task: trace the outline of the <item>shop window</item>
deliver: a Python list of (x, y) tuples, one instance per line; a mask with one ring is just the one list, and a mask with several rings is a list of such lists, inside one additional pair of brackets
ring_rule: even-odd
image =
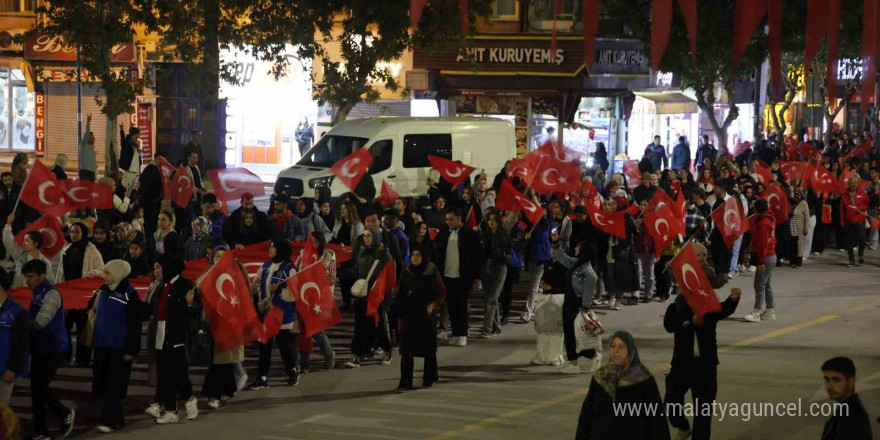
[(370, 174), (374, 174), (388, 169), (391, 166), (393, 142), (390, 140), (381, 140), (374, 143), (370, 148), (374, 161), (370, 168)]
[[(554, 0), (532, 0), (529, 4), (528, 19), (530, 27), (537, 30), (552, 30), (554, 23)], [(561, 9), (557, 17), (556, 24), (557, 31), (572, 31), (580, 17), (580, 1), (572, 0), (563, 0)]]
[(496, 0), (492, 2), (492, 19), (500, 21), (517, 21), (519, 18), (519, 0)]
[(35, 94), (28, 91), (24, 75), (21, 70), (0, 68), (0, 149), (22, 151), (33, 151), (35, 147)]
[(38, 5), (38, 0), (0, 0), (0, 12), (35, 12)]
[(452, 142), (450, 134), (419, 134), (417, 135), (408, 135), (404, 136), (403, 158), (403, 168), (414, 168), (429, 167), (428, 155), (441, 157), (450, 160), (452, 159)]

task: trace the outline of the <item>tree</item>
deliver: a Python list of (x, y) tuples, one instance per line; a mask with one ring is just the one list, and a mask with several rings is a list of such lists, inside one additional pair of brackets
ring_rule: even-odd
[[(748, 44), (736, 72), (732, 72), (734, 21), (734, 0), (699, 0), (698, 5), (697, 47), (696, 62), (692, 62), (688, 36), (684, 19), (676, 6), (669, 39), (660, 67), (662, 72), (670, 72), (680, 77), (682, 90), (690, 88), (695, 92), (698, 106), (706, 115), (716, 134), (720, 145), (726, 145), (728, 127), (738, 116), (738, 107), (732, 104), (735, 100), (734, 84), (737, 78), (746, 77), (756, 70), (768, 56), (767, 36), (757, 31)], [(651, 52), (651, 24), (652, 0), (610, 0), (605, 3), (611, 16), (620, 17), (630, 28), (634, 36), (643, 43), (647, 52)], [(728, 115), (720, 122), (713, 111), (717, 100), (716, 85), (720, 85), (731, 104)]]
[(65, 43), (76, 46), (80, 55), (80, 63), (84, 71), (98, 82), (104, 93), (104, 99), (95, 98), (107, 117), (105, 155), (105, 175), (110, 175), (116, 167), (116, 155), (114, 145), (116, 138), (116, 120), (119, 115), (133, 111), (132, 104), (143, 91), (144, 80), (136, 77), (128, 66), (113, 66), (110, 60), (111, 49), (120, 44), (133, 42), (134, 35), (133, 26), (143, 12), (136, 3), (116, 0), (54, 0), (45, 3), (38, 10), (37, 26), (29, 33), (40, 32), (53, 36), (61, 37)]

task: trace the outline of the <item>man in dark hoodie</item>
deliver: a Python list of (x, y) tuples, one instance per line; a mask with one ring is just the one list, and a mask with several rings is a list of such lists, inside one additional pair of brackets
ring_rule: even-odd
[(845, 357), (836, 357), (826, 361), (821, 367), (828, 396), (840, 405), (844, 405), (846, 409), (836, 406), (835, 411), (824, 427), (821, 440), (871, 440), (872, 432), (870, 424), (870, 419), (858, 395), (855, 391), (856, 371), (853, 361)]
[[(682, 294), (678, 295), (673, 304), (669, 305), (664, 317), (664, 326), (667, 332), (674, 333), (674, 349), (670, 372), (666, 379), (666, 392), (664, 403), (668, 409), (671, 402), (681, 409), (686, 392), (690, 389), (696, 406), (694, 412), (693, 431), (681, 411), (667, 414), (671, 425), (678, 430), (678, 438), (687, 438), (692, 435), (693, 440), (706, 440), (710, 439), (711, 416), (695, 415), (706, 405), (711, 406), (717, 394), (717, 366), (719, 362), (717, 354), (716, 326), (718, 322), (732, 315), (736, 311), (742, 291), (735, 287), (723, 303), (719, 312), (708, 314), (701, 318), (693, 313)], [(714, 269), (707, 263), (708, 253), (704, 246), (694, 242), (693, 245), (702, 268), (714, 289), (722, 288), (728, 278), (724, 275), (716, 275)]]

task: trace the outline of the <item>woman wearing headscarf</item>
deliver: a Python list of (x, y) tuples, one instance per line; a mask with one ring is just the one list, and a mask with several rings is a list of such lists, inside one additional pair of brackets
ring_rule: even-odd
[(208, 255), (208, 251), (211, 239), (210, 233), (211, 229), (211, 222), (207, 217), (201, 216), (192, 221), (192, 235), (186, 241), (185, 246), (185, 257), (187, 261), (195, 260), (204, 258)]
[(331, 240), (333, 236), (331, 231), (324, 222), (322, 218), (311, 209), (312, 203), (311, 199), (305, 198), (301, 198), (296, 202), (295, 209), (295, 213), (307, 231), (307, 235), (315, 231), (322, 233), (327, 241)]
[(298, 355), (297, 346), (298, 338), (297, 315), (293, 296), (287, 288), (286, 280), (296, 272), (291, 260), (292, 248), (290, 242), (283, 238), (275, 238), (270, 242), (269, 253), (271, 260), (264, 263), (251, 286), (251, 292), (257, 298), (258, 313), (262, 319), (271, 319), (270, 309), (275, 308), (280, 309), (283, 315), (279, 333), (264, 344), (260, 344), (259, 353), (258, 373), (257, 378), (247, 389), (252, 390), (267, 388), (273, 343), (277, 343), (282, 359), (285, 370), (288, 374), (288, 385), (293, 386), (299, 383)]
[(199, 314), (192, 289), (193, 283), (181, 275), (185, 265), (181, 257), (173, 255), (159, 255), (154, 266), (154, 274), (156, 281), (149, 295), (149, 302), (152, 312), (152, 319), (148, 339), (148, 347), (154, 349), (157, 374), (156, 402), (150, 405), (145, 412), (155, 418), (157, 424), (170, 424), (179, 422), (177, 399), (179, 394), (185, 400), (186, 418), (193, 421), (198, 415), (197, 401), (192, 391), (192, 384), (187, 373), (186, 343), (190, 328), (191, 318)]
[(147, 275), (151, 272), (149, 264), (146, 257), (145, 241), (143, 233), (137, 232), (129, 244), (127, 256), (124, 261), (128, 262), (131, 268), (131, 277), (135, 278)]
[(604, 440), (608, 439), (647, 440), (670, 440), (669, 428), (662, 410), (650, 415), (633, 411), (622, 415), (617, 413), (615, 406), (643, 406), (655, 405), (659, 408), (663, 405), (657, 384), (650, 371), (641, 362), (632, 335), (625, 331), (618, 331), (612, 336), (610, 346), (610, 362), (597, 371), (590, 383), (587, 396), (582, 406), (575, 440)]
[(116, 249), (110, 235), (110, 225), (106, 220), (102, 220), (95, 223), (93, 230), (93, 235), (91, 239), (92, 244), (96, 247), (101, 256), (104, 261), (111, 261), (117, 258)]
[(91, 275), (96, 276), (100, 274), (104, 264), (103, 258), (95, 245), (88, 240), (88, 228), (85, 224), (78, 222), (71, 225), (69, 229), (69, 241), (62, 250), (60, 256), (60, 263), (55, 278), (57, 282), (75, 280)]
[(63, 168), (67, 165), (68, 159), (65, 154), (58, 154), (56, 156), (54, 165), (51, 171), (52, 171), (56, 178), (56, 179), (60, 179), (65, 180), (68, 178)]
[(250, 209), (246, 209), (241, 212), (241, 220), (237, 228), (229, 230), (229, 235), (230, 241), (228, 244), (236, 248), (242, 248), (249, 245), (263, 242), (269, 239), (270, 231), (265, 226), (261, 226), (257, 221), (256, 212)]
[(445, 289), (440, 272), (434, 264), (426, 258), (421, 247), (416, 245), (412, 248), (410, 264), (401, 275), (395, 295), (396, 299), (399, 303), (401, 321), (400, 349), (401, 359), (401, 376), (397, 390), (403, 392), (413, 389), (414, 357), (424, 357), (423, 387), (430, 387), (439, 379), (436, 354), (437, 346), (435, 330), (434, 313), (442, 304), (445, 298)]
[[(345, 364), (347, 368), (357, 368), (361, 366), (361, 360), (370, 358), (373, 354), (373, 347), (378, 343), (384, 351), (383, 365), (390, 364), (392, 356), (389, 330), (386, 312), (380, 304), (377, 311), (379, 318), (378, 327), (375, 319), (366, 315), (367, 309), (367, 296), (359, 298), (353, 298), (352, 306), (354, 310), (354, 327), (351, 350), (353, 359)], [(366, 281), (366, 287), (367, 293), (374, 285), (385, 265), (392, 257), (382, 243), (382, 231), (377, 227), (371, 226), (366, 228), (363, 237), (363, 245), (354, 256), (356, 279)]]
[(173, 229), (174, 219), (173, 214), (167, 211), (161, 211), (158, 216), (157, 227), (155, 232), (150, 238), (150, 242), (149, 249), (151, 257), (155, 259), (159, 256), (177, 256), (181, 251), (181, 241), (178, 233)]
[(565, 290), (562, 311), (563, 340), (567, 362), (560, 371), (567, 373), (580, 373), (578, 358), (582, 356), (592, 360), (590, 371), (594, 372), (600, 367), (602, 356), (593, 349), (578, 352), (575, 336), (574, 322), (579, 313), (591, 310), (593, 298), (596, 292), (598, 278), (592, 266), (596, 256), (595, 248), (587, 241), (581, 241), (574, 249), (575, 257), (570, 257), (559, 247), (554, 248), (554, 259), (563, 265), (567, 270), (565, 278)]
[[(310, 370), (310, 365), (309, 356), (311, 352), (312, 344), (312, 339), (317, 344), (324, 356), (326, 370), (332, 370), (335, 365), (335, 354), (333, 350), (329, 339), (324, 331), (321, 331), (308, 338), (304, 337), (300, 339), (299, 349), (300, 371), (307, 374)], [(327, 249), (323, 234), (312, 232), (309, 237), (320, 259), (319, 261), (325, 270), (332, 291), (335, 286), (337, 277), (336, 256), (334, 251)], [(302, 270), (312, 263), (307, 262), (303, 262), (303, 253), (301, 252), (297, 259), (295, 266)], [(305, 330), (303, 319), (298, 321), (301, 330)]]
[(145, 317), (149, 315), (149, 309), (140, 299), (135, 289), (128, 281), (131, 268), (124, 260), (114, 260), (107, 263), (103, 269), (104, 284), (100, 287), (92, 300), (91, 312), (95, 317), (91, 343), (94, 350), (93, 380), (95, 392), (102, 397), (99, 432), (108, 433), (122, 428), (125, 423), (122, 402), (123, 398), (126, 394), (131, 374), (132, 361), (140, 350), (141, 324)]

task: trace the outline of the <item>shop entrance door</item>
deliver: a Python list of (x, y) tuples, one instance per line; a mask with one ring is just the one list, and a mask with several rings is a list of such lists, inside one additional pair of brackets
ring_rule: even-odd
[(281, 136), (280, 121), (267, 121), (261, 124), (258, 120), (247, 121), (252, 125), (252, 129), (245, 133), (242, 149), (242, 163), (247, 164), (266, 164), (275, 165), (280, 164), (281, 154)]

